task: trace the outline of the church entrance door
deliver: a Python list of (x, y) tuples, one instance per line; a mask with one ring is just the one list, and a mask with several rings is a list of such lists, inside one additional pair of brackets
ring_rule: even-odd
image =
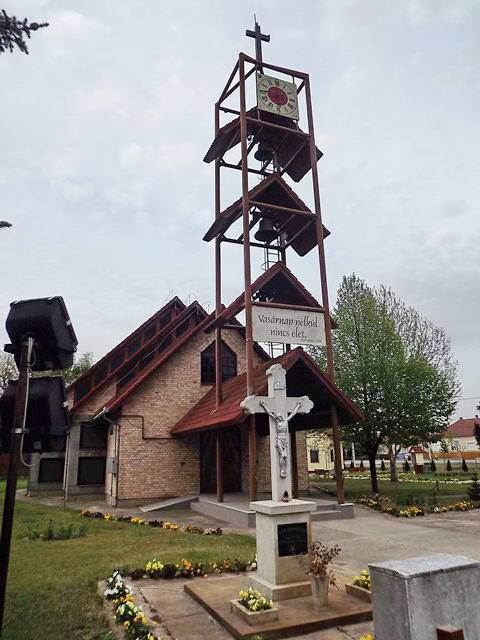
[[(241, 441), (239, 428), (236, 427), (222, 432), (223, 473), (224, 479), (224, 493), (241, 492)], [(216, 493), (216, 435), (213, 431), (209, 433), (202, 434), (200, 444), (200, 489), (201, 493)]]

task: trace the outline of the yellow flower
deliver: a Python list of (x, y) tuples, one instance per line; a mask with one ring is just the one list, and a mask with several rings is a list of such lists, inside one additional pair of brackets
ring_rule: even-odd
[(208, 574), (205, 573), (203, 576), (203, 578), (208, 578)]
[(143, 625), (147, 624), (148, 620), (146, 617), (142, 617), (141, 620), (142, 624), (145, 624)]
[(123, 623), (126, 628), (128, 628), (130, 625), (130, 621), (126, 620), (127, 621), (123, 621), (125, 622)]

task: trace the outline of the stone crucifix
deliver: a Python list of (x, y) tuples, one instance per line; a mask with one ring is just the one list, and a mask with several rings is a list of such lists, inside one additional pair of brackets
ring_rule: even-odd
[(288, 423), (297, 413), (309, 413), (313, 406), (313, 402), (306, 396), (296, 398), (286, 396), (286, 370), (278, 363), (271, 366), (266, 372), (268, 380), (268, 396), (247, 396), (239, 405), (250, 414), (266, 413), (269, 417), (272, 494), (272, 501), (282, 501), (286, 492), (290, 500), (292, 496), (292, 485), (290, 451), (290, 443)]

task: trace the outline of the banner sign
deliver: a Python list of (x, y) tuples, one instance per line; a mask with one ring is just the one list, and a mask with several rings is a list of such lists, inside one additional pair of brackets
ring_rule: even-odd
[(275, 342), (287, 344), (316, 345), (326, 346), (324, 318), (323, 312), (261, 306), (252, 303), (253, 327), (253, 340), (259, 342)]

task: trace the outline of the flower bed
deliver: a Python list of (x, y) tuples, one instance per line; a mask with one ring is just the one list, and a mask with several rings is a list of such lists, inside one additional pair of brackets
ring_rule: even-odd
[(354, 577), (353, 584), (346, 583), (345, 588), (348, 593), (367, 602), (371, 602), (371, 583), (370, 576), (367, 570), (363, 569), (359, 575)]
[(231, 600), (230, 603), (232, 612), (251, 625), (263, 624), (278, 620), (278, 609), (274, 607), (273, 601), (267, 599), (259, 592), (250, 587), (245, 591), (239, 591), (239, 600)]
[(79, 514), (83, 517), (100, 519), (105, 521), (128, 522), (137, 525), (147, 525), (155, 528), (159, 528), (171, 530), (180, 530), (187, 533), (192, 533), (204, 535), (222, 535), (222, 528), (204, 528), (194, 525), (186, 525), (182, 527), (169, 521), (159, 521), (155, 520), (151, 521), (147, 521), (141, 518), (130, 516), (115, 516), (109, 513), (96, 512), (92, 512), (88, 510), (82, 510)]
[[(105, 580), (106, 588), (103, 593), (106, 600), (111, 601), (113, 606), (113, 614), (116, 621), (122, 624), (128, 637), (132, 637), (136, 640), (159, 640), (158, 636), (154, 635), (151, 627), (157, 625), (155, 621), (149, 622), (142, 609), (135, 601), (131, 587), (125, 583), (124, 578), (118, 570), (114, 570), (111, 576)], [(237, 573), (257, 569), (256, 557), (252, 560), (246, 561), (236, 559), (232, 560), (226, 559), (220, 562), (198, 563), (184, 559), (177, 563), (162, 563), (155, 559), (147, 563), (144, 569), (136, 569), (128, 574), (131, 579), (149, 578), (156, 579), (190, 578), (198, 577), (207, 578), (210, 574)], [(263, 611), (271, 608), (271, 603), (255, 592), (255, 599), (248, 589), (246, 595), (252, 595), (251, 611)]]
[(113, 613), (116, 621), (124, 626), (126, 635), (137, 640), (159, 640), (159, 636), (154, 635), (150, 627), (157, 624), (154, 620), (150, 624), (141, 607), (137, 605), (131, 592), (131, 588), (127, 585), (119, 571), (115, 570), (112, 574), (106, 581), (107, 587), (104, 592), (104, 595), (107, 600), (112, 601), (113, 607)]
[(361, 504), (370, 508), (392, 516), (409, 518), (423, 516), (427, 513), (443, 513), (451, 511), (465, 511), (473, 509), (480, 508), (480, 503), (474, 503), (470, 501), (462, 501), (442, 506), (434, 506), (428, 509), (423, 507), (415, 506), (410, 506), (402, 508), (397, 507), (387, 503), (391, 502), (390, 498), (378, 496), (374, 498), (367, 496), (363, 496), (356, 500), (356, 503)]
[[(210, 574), (233, 573), (239, 573), (251, 570), (255, 570), (257, 566), (256, 559), (248, 561), (226, 559), (218, 562), (211, 562), (207, 564), (194, 562), (184, 559), (177, 563), (163, 563), (154, 558), (146, 564), (143, 574), (152, 579), (171, 579), (179, 577), (186, 578), (202, 577), (207, 578)], [(143, 575), (139, 575), (140, 570), (135, 570), (131, 578), (143, 577)]]
[(470, 501), (461, 501), (456, 503), (442, 506), (434, 506), (431, 511), (433, 513), (442, 513), (450, 511), (465, 511), (477, 508), (480, 508), (480, 505), (476, 505)]
[(371, 587), (371, 581), (370, 576), (367, 570), (363, 569), (360, 575), (354, 577), (353, 584), (370, 591)]

